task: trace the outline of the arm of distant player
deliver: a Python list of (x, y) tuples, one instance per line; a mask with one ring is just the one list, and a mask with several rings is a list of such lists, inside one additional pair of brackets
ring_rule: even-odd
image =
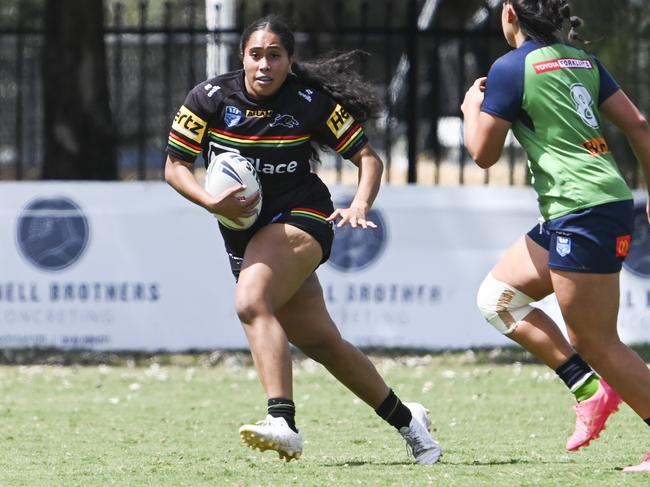
[(481, 111), (481, 106), (483, 102), (486, 78), (478, 78), (466, 93), (461, 109), (464, 115), (464, 135), (465, 145), (473, 160), (482, 168), (487, 169), (498, 161), (502, 152), (507, 134), (511, 126), (510, 122)]
[(600, 111), (613, 123), (625, 133), (634, 152), (642, 168), (649, 194), (646, 206), (646, 210), (649, 222), (650, 220), (650, 126), (645, 118), (634, 104), (629, 99), (622, 90), (618, 90), (604, 101), (600, 106)]
[(342, 208), (337, 209), (328, 217), (328, 221), (332, 221), (337, 218), (341, 218), (336, 227), (340, 227), (350, 224), (354, 229), (359, 225), (363, 228), (376, 228), (376, 224), (366, 219), (367, 214), (375, 199), (380, 187), (383, 170), (383, 162), (371, 146), (370, 144), (365, 144), (359, 151), (350, 158), (351, 162), (357, 166), (359, 170), (359, 180), (357, 190), (354, 198), (349, 207), (344, 209)]
[(246, 199), (240, 199), (235, 194), (245, 188), (241, 185), (228, 189), (215, 198), (201, 186), (193, 175), (192, 164), (168, 155), (166, 160), (164, 172), (166, 182), (187, 199), (213, 213), (221, 215), (241, 225), (239, 218), (255, 214), (255, 207), (260, 196), (258, 192)]

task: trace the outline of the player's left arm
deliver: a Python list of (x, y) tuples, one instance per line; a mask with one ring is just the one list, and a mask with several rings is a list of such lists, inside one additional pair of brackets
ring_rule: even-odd
[(341, 227), (349, 224), (351, 227), (376, 228), (375, 224), (367, 219), (368, 212), (374, 201), (380, 187), (383, 170), (383, 162), (367, 140), (362, 127), (343, 106), (333, 99), (319, 96), (318, 101), (322, 109), (313, 132), (313, 140), (321, 145), (329, 147), (338, 153), (342, 157), (351, 161), (358, 169), (358, 184), (355, 196), (348, 208), (338, 208), (328, 217), (328, 221), (339, 220), (336, 226)]
[(490, 167), (498, 161), (502, 152), (507, 134), (511, 127), (511, 123), (503, 119), (480, 110), (484, 99), (485, 84), (486, 78), (478, 78), (466, 93), (461, 109), (464, 116), (464, 139), (466, 147), (472, 158), (479, 167), (486, 169)]
[(338, 208), (328, 217), (328, 221), (332, 221), (338, 218), (341, 218), (337, 225), (339, 227), (349, 224), (354, 228), (360, 226), (363, 228), (376, 228), (376, 224), (367, 219), (367, 215), (378, 193), (381, 182), (383, 170), (383, 163), (381, 159), (369, 143), (367, 143), (348, 159), (358, 167), (358, 185), (355, 197), (348, 208)]
[(623, 91), (619, 89), (600, 104), (600, 112), (609, 120), (625, 133), (634, 152), (642, 168), (649, 194), (646, 208), (648, 218), (650, 222), (650, 126), (647, 120), (630, 99), (626, 95)]

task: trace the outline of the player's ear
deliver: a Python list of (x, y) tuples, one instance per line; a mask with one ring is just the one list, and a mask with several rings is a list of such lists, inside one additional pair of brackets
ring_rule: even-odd
[(504, 4), (506, 9), (506, 18), (508, 23), (513, 23), (517, 18), (516, 14), (512, 5), (508, 4)]

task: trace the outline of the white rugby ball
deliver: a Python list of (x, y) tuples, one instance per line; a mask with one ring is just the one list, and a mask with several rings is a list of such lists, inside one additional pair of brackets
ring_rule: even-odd
[(250, 196), (260, 190), (260, 197), (253, 215), (239, 219), (244, 224), (240, 225), (223, 216), (215, 214), (216, 218), (226, 227), (233, 230), (244, 230), (250, 228), (258, 217), (262, 206), (261, 187), (257, 173), (254, 167), (247, 159), (240, 155), (232, 152), (224, 152), (212, 158), (207, 170), (204, 185), (207, 192), (214, 196), (218, 196), (226, 190), (239, 185), (245, 185), (247, 188), (235, 194), (242, 199)]

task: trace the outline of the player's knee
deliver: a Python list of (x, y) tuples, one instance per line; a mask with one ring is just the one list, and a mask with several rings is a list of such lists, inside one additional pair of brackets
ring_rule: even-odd
[(235, 303), (235, 310), (240, 322), (244, 324), (251, 324), (255, 316), (255, 308), (248, 303), (241, 302), (237, 300)]
[(266, 308), (262, 300), (254, 299), (250, 296), (237, 293), (235, 300), (235, 309), (240, 322), (244, 324), (252, 324), (255, 320), (257, 318), (267, 313)]
[(508, 334), (513, 332), (516, 328), (519, 322), (529, 314), (534, 308), (530, 305), (534, 300), (515, 288), (503, 282), (495, 279), (490, 272), (481, 284), (477, 294), (477, 305), (485, 319), (503, 334)]

